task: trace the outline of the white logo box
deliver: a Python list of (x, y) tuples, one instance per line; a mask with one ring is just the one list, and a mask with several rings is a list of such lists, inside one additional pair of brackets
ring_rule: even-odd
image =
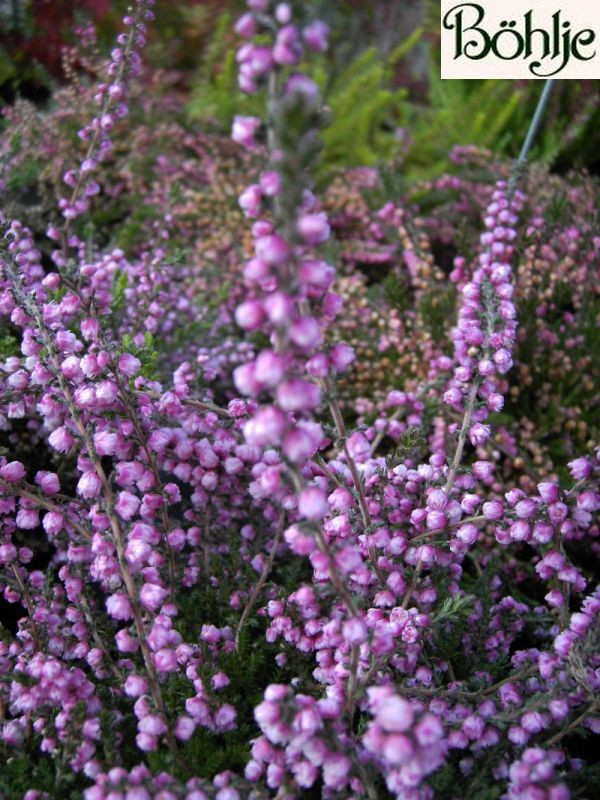
[(456, 0), (441, 0), (441, 79), (478, 79), (482, 78), (513, 79), (600, 79), (600, 0), (475, 0), (471, 2)]

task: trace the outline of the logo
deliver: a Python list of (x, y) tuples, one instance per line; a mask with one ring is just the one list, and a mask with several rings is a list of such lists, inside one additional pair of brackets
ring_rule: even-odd
[(483, 78), (534, 79), (600, 79), (600, 3), (594, 0), (482, 0), (475, 2), (460, 2), (456, 0), (441, 0), (441, 78), (446, 79), (460, 78), (473, 79)]

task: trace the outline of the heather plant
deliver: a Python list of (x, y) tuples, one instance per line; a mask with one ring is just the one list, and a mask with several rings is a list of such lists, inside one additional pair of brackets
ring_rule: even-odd
[[(318, 85), (300, 67), (327, 47), (328, 27), (289, 4), (252, 0), (237, 26), (240, 89), (264, 103), (264, 116), (235, 115), (232, 151), (210, 137), (193, 140), (179, 125), (136, 129), (141, 171), (124, 177), (119, 197), (148, 197), (149, 216), (111, 217), (102, 237), (90, 235), (85, 221), (111, 203), (105, 187), (118, 184), (118, 121), (129, 119), (153, 0), (136, 0), (93, 98), (96, 110), (78, 131), (85, 152), (62, 166), (62, 183), (45, 238), (15, 218), (4, 220), (0, 306), (6, 332), (1, 370), (0, 573), (6, 622), (0, 643), (0, 753), (6, 763), (0, 786), (6, 797), (156, 800), (322, 797), (471, 798), (592, 798), (595, 773), (584, 737), (598, 732), (598, 590), (596, 586), (599, 443), (576, 437), (539, 478), (527, 463), (516, 486), (511, 437), (520, 424), (535, 438), (545, 399), (556, 397), (560, 421), (570, 418), (562, 378), (587, 368), (589, 375), (570, 389), (593, 407), (595, 386), (588, 359), (594, 336), (593, 275), (598, 256), (591, 182), (570, 186), (560, 215), (547, 219), (561, 181), (512, 170), (468, 149), (453, 156), (495, 178), (448, 177), (399, 195), (373, 170), (354, 171), (319, 198), (312, 183), (325, 116)], [(372, 356), (358, 345), (376, 323)], [(451, 311), (436, 317), (436, 286)], [(364, 364), (371, 357), (375, 374), (370, 386)], [(359, 355), (359, 390), (351, 387)], [(251, 184), (239, 187), (240, 164)], [(169, 159), (183, 142), (184, 158)], [(376, 348), (390, 361), (378, 367)], [(515, 415), (528, 407), (528, 425)], [(498, 430), (509, 444), (499, 452)]]

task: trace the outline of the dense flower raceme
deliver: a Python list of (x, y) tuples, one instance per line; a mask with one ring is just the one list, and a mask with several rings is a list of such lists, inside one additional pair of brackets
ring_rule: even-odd
[[(73, 196), (49, 230), (50, 248), (17, 220), (7, 224), (3, 243), (0, 309), (18, 349), (1, 362), (0, 577), (4, 601), (17, 610), (15, 631), (0, 641), (1, 745), (9, 767), (20, 752), (61, 765), (53, 787), (36, 774), (26, 800), (82, 791), (85, 798), (242, 798), (319, 796), (429, 798), (493, 784), (507, 797), (563, 798), (586, 767), (568, 738), (582, 728), (598, 732), (598, 595), (588, 557), (597, 549), (600, 451), (572, 457), (562, 482), (551, 472), (518, 488), (506, 483), (489, 448), (518, 339), (514, 300), (521, 219), (527, 199), (503, 182), (474, 194), (483, 211), (483, 230), (473, 257), (455, 257), (451, 279), (461, 292), (452, 352), (425, 336), (417, 341), (424, 361), (407, 382), (352, 401), (350, 375), (355, 353), (338, 335), (361, 306), (350, 301), (365, 288), (352, 263), (389, 264), (417, 296), (426, 296), (432, 256), (414, 240), (408, 210), (386, 203), (372, 215), (360, 193), (340, 211), (335, 185), (321, 203), (309, 183), (323, 116), (315, 83), (297, 71), (301, 61), (328, 44), (325, 24), (299, 20), (291, 6), (254, 0), (235, 28), (244, 41), (238, 54), (242, 90), (267, 93), (268, 120), (237, 116), (232, 136), (261, 167), (238, 201), (251, 229), (245, 263), (217, 236), (212, 246), (241, 274), (215, 308), (198, 310), (193, 292), (211, 292), (211, 250), (199, 248), (183, 265), (173, 258), (175, 245), (192, 241), (186, 208), (152, 222), (145, 246), (100, 249), (84, 241), (78, 218), (95, 197), (88, 184), (109, 151), (110, 114), (122, 114), (127, 81), (136, 75), (149, 2), (141, 0), (129, 16), (98, 98), (103, 112), (84, 132), (94, 165), (65, 176)], [(339, 278), (322, 253), (355, 212), (372, 237), (367, 256), (349, 235)], [(398, 330), (417, 331), (419, 316), (410, 310), (390, 328), (385, 348), (406, 347)], [(206, 761), (224, 742), (236, 742), (235, 774), (224, 760)], [(349, 181), (374, 190), (376, 176), (367, 170)], [(574, 235), (554, 241), (557, 254), (578, 238)], [(541, 222), (528, 235), (543, 250)], [(42, 267), (47, 250), (54, 250), (54, 268)], [(188, 341), (197, 323), (207, 338)], [(165, 202), (163, 187), (153, 187), (156, 203)]]

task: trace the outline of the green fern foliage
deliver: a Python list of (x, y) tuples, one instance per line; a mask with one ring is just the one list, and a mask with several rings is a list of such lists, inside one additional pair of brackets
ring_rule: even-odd
[[(374, 48), (367, 49), (330, 80), (331, 66), (324, 58), (309, 65), (302, 65), (319, 85), (331, 114), (332, 122), (322, 136), (324, 148), (321, 166), (321, 176), (327, 176), (337, 168), (370, 165), (392, 156), (398, 145), (394, 130), (408, 92), (403, 88), (393, 88), (391, 79), (393, 68), (420, 40), (422, 32), (419, 28), (383, 60)], [(237, 87), (235, 51), (228, 37), (232, 19), (225, 13), (219, 20), (211, 41), (211, 45), (201, 65), (188, 108), (191, 117), (205, 121), (212, 120), (224, 131), (229, 129), (234, 114), (258, 114), (260, 99), (243, 94)]]
[(239, 89), (237, 82), (237, 65), (235, 59), (235, 46), (231, 39), (232, 16), (228, 12), (220, 15), (198, 70), (198, 76), (192, 90), (191, 99), (188, 105), (188, 113), (192, 118), (215, 123), (219, 129), (226, 131), (230, 129), (234, 114), (250, 115), (259, 113), (261, 106), (260, 98), (242, 93)]

